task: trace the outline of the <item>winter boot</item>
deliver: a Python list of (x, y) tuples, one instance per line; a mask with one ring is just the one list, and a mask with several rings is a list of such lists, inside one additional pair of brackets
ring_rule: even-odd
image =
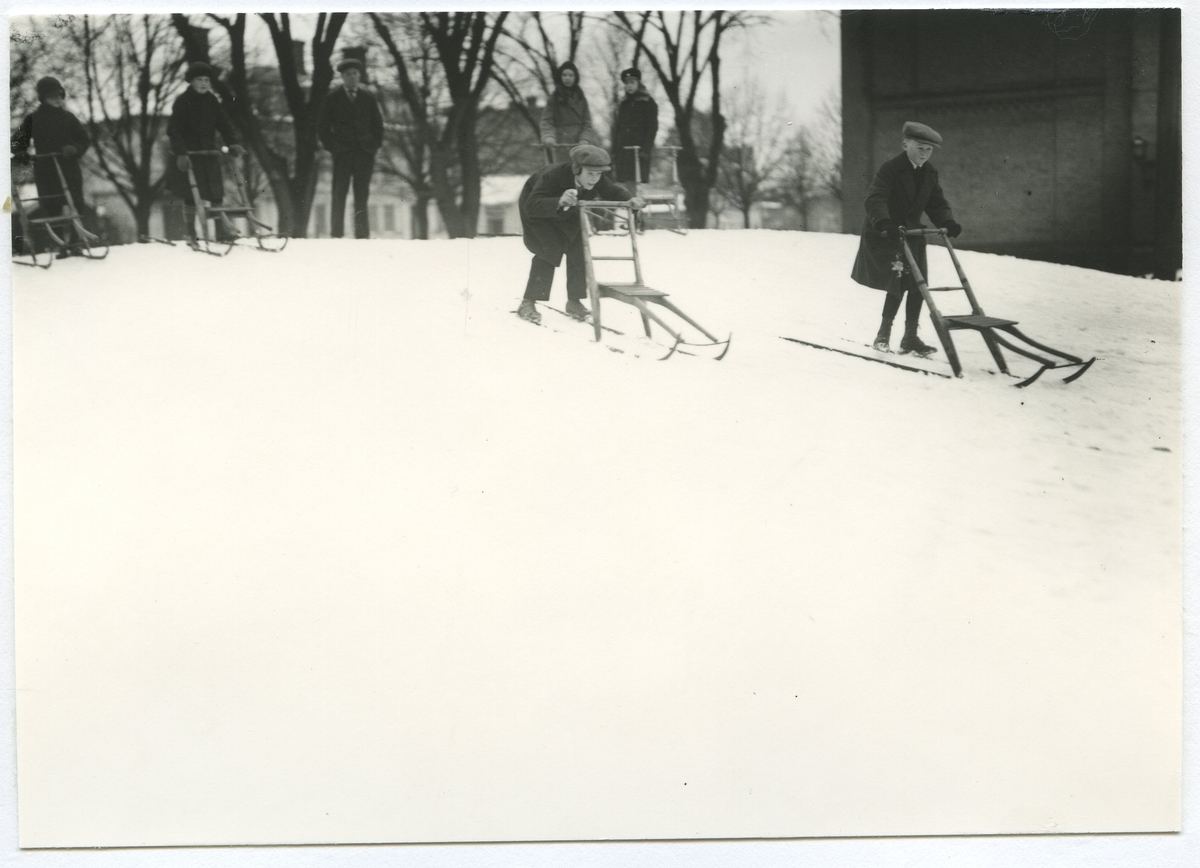
[(577, 299), (569, 299), (566, 305), (565, 312), (570, 316), (581, 322), (586, 321), (591, 312)]
[(541, 320), (540, 312), (536, 308), (535, 302), (530, 299), (523, 299), (520, 304), (516, 314), (520, 317), (534, 324), (540, 324)]
[(873, 344), (874, 349), (881, 352), (890, 352), (890, 325), (882, 325), (875, 338)]
[(903, 355), (911, 353), (919, 357), (924, 358), (929, 356), (937, 352), (936, 348), (926, 344), (918, 337), (915, 332), (905, 335), (902, 339), (899, 352)]

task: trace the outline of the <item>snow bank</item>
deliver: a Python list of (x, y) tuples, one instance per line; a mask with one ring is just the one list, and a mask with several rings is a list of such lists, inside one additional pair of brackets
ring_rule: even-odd
[[(22, 692), (22, 845), (69, 844), (61, 830), (86, 824), (106, 843), (155, 842), (139, 822), (151, 797), (215, 840), (313, 841), (871, 834), (1160, 828), (1177, 803), (1181, 499), (1180, 286), (966, 251), (961, 260), (987, 312), (1018, 320), (1032, 337), (1099, 361), (1071, 386), (1049, 374), (1026, 390), (996, 373), (979, 337), (959, 332), (964, 379), (931, 378), (787, 343), (785, 335), (856, 351), (875, 334), (882, 295), (849, 281), (855, 237), (781, 232), (651, 232), (641, 239), (645, 279), (733, 345), (725, 361), (679, 356), (660, 364), (632, 309), (606, 302), (604, 321), (626, 333), (594, 344), (590, 329), (547, 311), (542, 329), (513, 317), (530, 259), (518, 238), (447, 241), (295, 241), (278, 256), (238, 249), (222, 259), (159, 246), (117, 247), (103, 264), (71, 260), (14, 274), (18, 636), (52, 635), (60, 654), (17, 653)], [(129, 733), (141, 733), (145, 768), (172, 785), (129, 792), (119, 784)], [(42, 753), (69, 742), (75, 725), (89, 736), (68, 780), (39, 775)], [(248, 836), (239, 805), (280, 799), (297, 808)], [(64, 713), (116, 688), (130, 702), (104, 719)], [(356, 792), (355, 816), (326, 814), (328, 792)], [(240, 795), (188, 806), (186, 792), (222, 793), (236, 779)], [(519, 809), (480, 789), (479, 780), (502, 781)], [(288, 765), (294, 744), (329, 761)], [(178, 764), (195, 744), (214, 745), (203, 763)], [(933, 249), (934, 280), (954, 273)], [(551, 303), (565, 302), (561, 273)]]

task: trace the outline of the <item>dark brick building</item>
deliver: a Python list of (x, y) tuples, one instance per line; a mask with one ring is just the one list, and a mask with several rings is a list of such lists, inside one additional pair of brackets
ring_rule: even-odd
[(945, 135), (947, 145), (935, 155), (949, 199), (965, 228), (962, 247), (1122, 272), (1174, 277), (1182, 257), (1180, 143), (1181, 32), (1179, 10), (1114, 10), (1062, 13), (1003, 11), (844, 11), (841, 18), (844, 159), (843, 226), (857, 232), (863, 220), (862, 204), (877, 165), (899, 151), (901, 123), (910, 119), (928, 123)]

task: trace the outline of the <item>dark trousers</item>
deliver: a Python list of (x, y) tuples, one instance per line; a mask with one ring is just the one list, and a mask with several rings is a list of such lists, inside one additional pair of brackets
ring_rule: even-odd
[[(635, 162), (633, 152), (622, 148), (617, 149), (614, 162), (614, 180), (621, 182), (635, 182)], [(637, 163), (640, 170), (640, 182), (645, 183), (649, 181), (652, 150), (643, 148), (638, 151)]]
[(915, 334), (923, 304), (923, 298), (911, 275), (905, 274), (899, 282), (899, 287), (894, 286), (886, 292), (880, 332), (889, 331), (900, 307), (902, 298), (907, 292), (907, 302), (905, 308), (905, 332)]
[[(566, 254), (567, 274), (567, 289), (568, 299), (581, 300), (587, 296), (586, 274), (581, 239), (569, 246)], [(556, 266), (537, 256), (533, 256), (524, 299), (542, 301), (549, 301)]]
[(340, 238), (344, 236), (344, 220), (347, 195), (353, 177), (355, 237), (361, 239), (369, 238), (369, 224), (367, 207), (375, 155), (371, 152), (355, 149), (333, 154), (331, 237)]

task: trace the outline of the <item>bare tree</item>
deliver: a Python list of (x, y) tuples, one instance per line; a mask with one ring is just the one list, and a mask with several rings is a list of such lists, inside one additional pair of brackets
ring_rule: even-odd
[[(721, 90), (721, 39), (731, 29), (753, 25), (765, 20), (762, 16), (746, 12), (718, 11), (681, 12), (655, 11), (636, 13), (617, 12), (608, 20), (636, 40), (659, 80), (673, 109), (681, 149), (678, 156), (679, 177), (684, 188), (689, 226), (703, 229), (708, 219), (710, 193), (716, 181), (724, 142), (726, 122), (722, 113)], [(697, 100), (703, 87), (708, 90), (710, 101), (711, 134), (705, 152), (701, 153), (692, 123), (697, 119)]]
[(496, 45), (508, 13), (502, 12), (493, 16), (483, 12), (404, 13), (416, 16), (414, 24), (432, 43), (450, 102), (439, 119), (428, 93), (422, 93), (409, 68), (409, 60), (397, 41), (390, 23), (377, 13), (371, 13), (372, 20), (394, 63), (402, 94), (413, 122), (429, 149), (431, 182), (443, 223), (450, 237), (472, 237), (476, 234), (481, 195), (481, 176), (476, 124), (482, 96), (493, 75)]
[(747, 77), (740, 86), (732, 89), (729, 101), (731, 106), (727, 129), (727, 144), (723, 152), (717, 179), (717, 191), (726, 201), (742, 213), (744, 228), (749, 228), (752, 207), (767, 196), (781, 171), (780, 161), (784, 153), (788, 127), (781, 99), (772, 107), (757, 80)]
[(264, 166), (269, 176), (274, 172), (287, 171), (286, 183), (275, 193), (282, 226), (279, 231), (292, 237), (305, 237), (319, 173), (318, 119), (321, 106), (333, 80), (332, 53), (348, 13), (319, 13), (311, 43), (312, 67), (310, 82), (306, 93), (294, 50), (289, 13), (261, 13), (260, 17), (267, 25), (275, 51), (283, 90), (291, 120), (293, 147), (291, 165), (285, 169), (282, 164), (285, 158), (264, 148)]
[(117, 15), (98, 18), (86, 15), (71, 23), (70, 34), (81, 59), (84, 74), (88, 132), (94, 144), (89, 155), (133, 213), (139, 236), (148, 235), (151, 210), (160, 197), (165, 181), (161, 160), (155, 161), (155, 151), (166, 128), (169, 104), (181, 86), (179, 71), (185, 56), (167, 15)]
[(808, 203), (821, 192), (822, 187), (819, 169), (808, 129), (800, 128), (793, 135), (783, 155), (774, 193), (782, 203), (791, 207), (799, 214), (802, 229), (807, 229)]
[[(432, 144), (441, 138), (443, 108), (448, 101), (433, 43), (415, 15), (399, 13), (369, 13), (370, 18), (377, 34), (392, 59), (401, 96), (387, 113), (395, 121), (385, 125), (384, 144), (380, 152), (381, 172), (400, 178), (411, 190), (415, 200), (411, 210), (412, 236), (423, 240), (429, 237), (428, 205), (434, 198), (431, 158)], [(383, 102), (390, 102), (388, 94), (381, 94)]]

